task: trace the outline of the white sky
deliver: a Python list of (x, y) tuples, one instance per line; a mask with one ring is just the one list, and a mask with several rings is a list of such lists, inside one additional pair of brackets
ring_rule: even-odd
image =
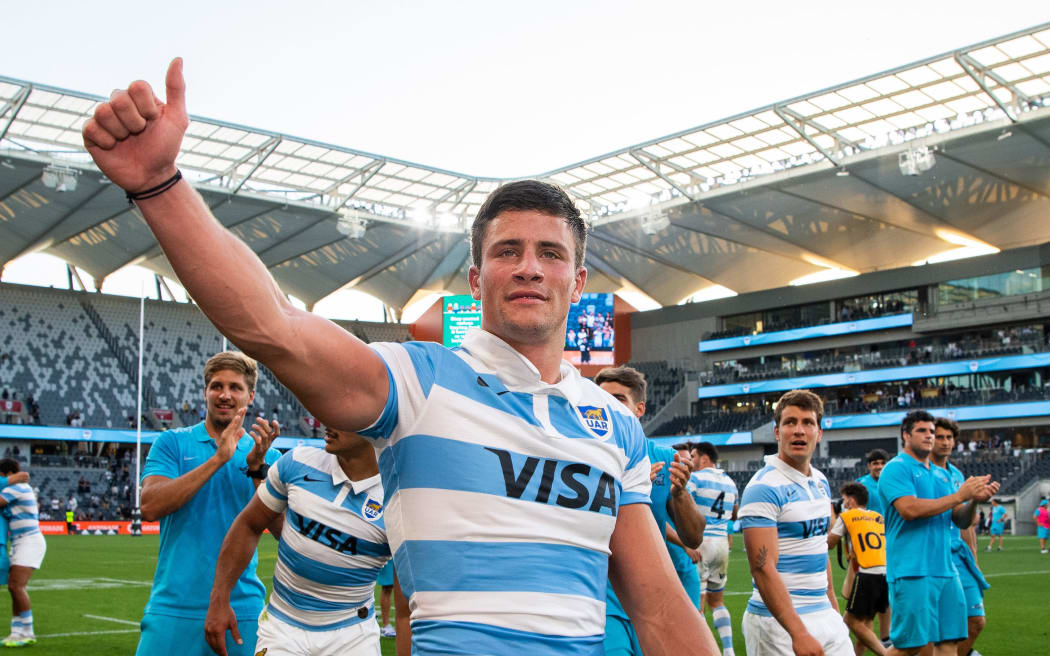
[(101, 95), (141, 77), (163, 90), (163, 75), (171, 56), (184, 58), (191, 114), (295, 135), (473, 175), (511, 177), (537, 174), (624, 147), (1048, 21), (1043, 2), (1011, 2), (1008, 10), (987, 0), (944, 3), (887, 0), (877, 3), (755, 1), (751, 3), (584, 1), (477, 2), (223, 2), (191, 0), (167, 4), (119, 1), (88, 3), (59, 1), (4, 3), (0, 75)]

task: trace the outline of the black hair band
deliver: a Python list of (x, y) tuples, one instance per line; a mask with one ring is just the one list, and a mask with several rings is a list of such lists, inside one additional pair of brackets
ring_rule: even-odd
[(169, 190), (183, 178), (181, 171), (177, 169), (175, 175), (158, 185), (149, 189), (136, 193), (126, 192), (126, 197), (130, 205), (135, 201), (147, 199), (155, 197)]

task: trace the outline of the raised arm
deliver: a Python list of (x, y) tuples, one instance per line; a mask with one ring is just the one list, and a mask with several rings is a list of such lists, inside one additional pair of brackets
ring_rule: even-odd
[[(360, 430), (377, 419), (386, 402), (388, 383), (383, 361), (362, 342), (326, 319), (291, 306), (262, 262), (250, 248), (222, 226), (196, 191), (184, 179), (156, 196), (136, 202), (182, 284), (215, 326), (240, 349), (267, 365), (321, 422), (343, 430)], [(181, 59), (174, 59), (168, 70), (166, 80), (166, 102), (159, 101), (148, 84), (138, 80), (103, 103), (83, 128), (84, 145), (100, 169), (116, 185), (133, 194), (162, 186), (176, 174), (175, 163), (188, 122)]]
[(610, 543), (609, 580), (636, 630), (644, 653), (648, 656), (679, 656), (686, 653), (713, 656), (721, 653), (707, 624), (696, 611), (677, 578), (651, 512), (644, 504), (630, 504), (620, 508), (615, 528)]

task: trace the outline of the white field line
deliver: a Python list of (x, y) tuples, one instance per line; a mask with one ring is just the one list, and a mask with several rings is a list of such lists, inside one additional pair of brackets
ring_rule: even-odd
[(56, 634), (36, 635), (37, 639), (54, 638), (63, 637), (87, 636), (109, 634), (116, 634), (137, 633), (139, 629), (126, 629), (124, 630), (109, 630), (97, 631), (79, 632), (57, 633)]
[(138, 627), (141, 626), (139, 622), (104, 616), (100, 616), (91, 614), (85, 614), (82, 616), (89, 618), (122, 624)]
[(1045, 574), (1050, 573), (1050, 570), (1038, 570), (1036, 571), (1008, 572), (1004, 573), (1000, 573), (984, 574), (985, 578), (999, 577), (1006, 576), (1018, 576), (1038, 574)]

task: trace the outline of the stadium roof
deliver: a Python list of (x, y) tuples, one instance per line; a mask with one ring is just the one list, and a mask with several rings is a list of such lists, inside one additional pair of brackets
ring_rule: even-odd
[[(665, 306), (717, 285), (740, 293), (780, 286), (792, 281), (904, 266), (956, 248), (985, 251), (1050, 241), (1050, 24), (1043, 25), (630, 147), (536, 176), (559, 184), (575, 198), (592, 225), (587, 257), (591, 291), (638, 290)], [(258, 253), (286, 291), (310, 304), (347, 285), (372, 294), (399, 311), (422, 290), (464, 292), (468, 262), (467, 226), (486, 195), (502, 182), (215, 120), (193, 117), (177, 163), (206, 198), (218, 218)], [(131, 263), (174, 277), (170, 267), (136, 210), (99, 173), (82, 148), (80, 128), (103, 98), (0, 77), (0, 264), (36, 250), (55, 254), (100, 279)], [(918, 175), (903, 175), (905, 163), (917, 168)]]

